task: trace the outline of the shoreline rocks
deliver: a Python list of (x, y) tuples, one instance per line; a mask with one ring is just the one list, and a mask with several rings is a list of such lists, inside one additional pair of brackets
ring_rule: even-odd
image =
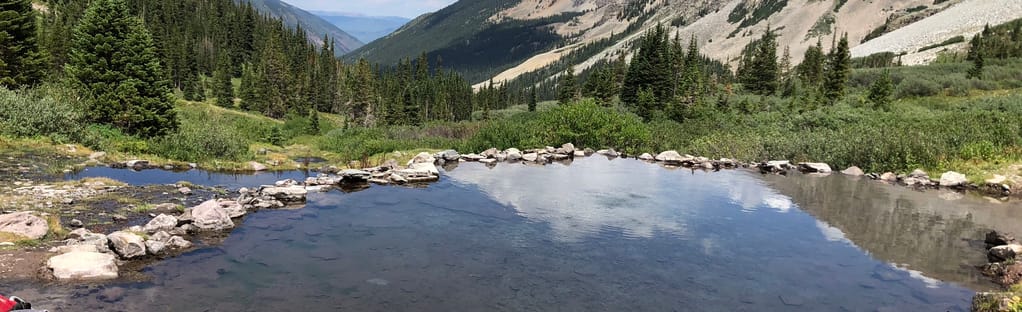
[(10, 233), (28, 239), (34, 240), (43, 238), (49, 231), (49, 227), (47, 221), (40, 217), (29, 211), (6, 214), (0, 214), (0, 232)]

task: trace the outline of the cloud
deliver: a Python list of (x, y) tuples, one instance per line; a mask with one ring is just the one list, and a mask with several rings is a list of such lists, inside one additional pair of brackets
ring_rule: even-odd
[(421, 14), (438, 10), (456, 1), (454, 0), (287, 0), (288, 3), (309, 11), (317, 11), (340, 12), (355, 13), (370, 16), (397, 16), (413, 18)]

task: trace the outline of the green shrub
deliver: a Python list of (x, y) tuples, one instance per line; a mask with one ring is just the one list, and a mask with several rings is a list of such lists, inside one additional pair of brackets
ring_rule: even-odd
[(233, 125), (228, 119), (221, 115), (210, 115), (200, 120), (183, 120), (180, 127), (176, 132), (151, 140), (151, 152), (163, 157), (176, 160), (197, 162), (211, 160), (241, 160), (248, 152), (248, 141)]
[(0, 134), (21, 137), (48, 136), (58, 141), (75, 141), (80, 140), (86, 123), (84, 117), (82, 106), (69, 90), (56, 86), (43, 86), (34, 90), (24, 90), (14, 91), (0, 88)]
[(921, 97), (937, 95), (940, 91), (941, 87), (932, 81), (912, 77), (904, 80), (898, 84), (896, 95), (897, 98)]

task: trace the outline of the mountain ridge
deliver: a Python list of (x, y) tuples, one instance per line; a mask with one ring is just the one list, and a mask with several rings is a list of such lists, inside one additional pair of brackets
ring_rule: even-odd
[(359, 48), (365, 44), (350, 34), (340, 28), (316, 15), (295, 6), (279, 0), (239, 0), (239, 2), (250, 2), (255, 8), (261, 12), (267, 13), (282, 20), (289, 26), (301, 25), (307, 33), (309, 40), (321, 46), (323, 44), (322, 40), (324, 35), (328, 36), (334, 40), (334, 52), (339, 56)]

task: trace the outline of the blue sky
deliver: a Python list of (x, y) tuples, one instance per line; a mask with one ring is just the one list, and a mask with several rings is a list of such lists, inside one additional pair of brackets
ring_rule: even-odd
[(456, 1), (454, 0), (283, 0), (286, 2), (308, 11), (324, 11), (354, 13), (371, 16), (397, 16), (413, 18), (424, 13), (438, 10)]

